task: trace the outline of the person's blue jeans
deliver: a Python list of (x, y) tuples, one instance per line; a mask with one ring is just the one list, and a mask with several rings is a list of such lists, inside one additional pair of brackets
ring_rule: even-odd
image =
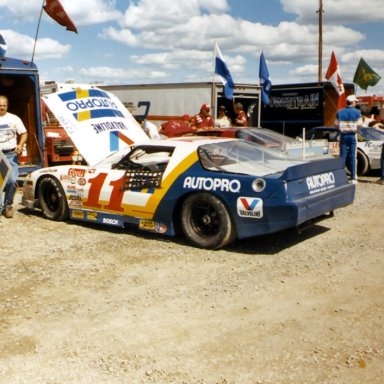
[(384, 158), (381, 158), (381, 164), (380, 173), (380, 177), (383, 181), (384, 179)]
[[(349, 165), (348, 167), (351, 173), (351, 178), (356, 180), (356, 146), (357, 142), (355, 133), (342, 133), (340, 140), (340, 157), (342, 158), (344, 165)], [(345, 164), (347, 159), (349, 164)]]
[[(3, 192), (4, 198), (4, 207), (12, 206), (14, 198), (16, 192), (18, 175), (19, 175), (18, 168), (18, 158), (16, 152), (10, 152), (5, 154), (6, 157), (12, 168), (11, 173), (8, 179)], [(3, 196), (1, 196), (0, 201), (0, 213), (2, 212), (3, 206)]]

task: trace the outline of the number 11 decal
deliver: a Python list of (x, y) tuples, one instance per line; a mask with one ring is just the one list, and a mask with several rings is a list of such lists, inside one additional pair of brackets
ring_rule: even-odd
[(88, 180), (91, 185), (89, 189), (88, 195), (88, 199), (83, 202), (83, 207), (96, 208), (101, 208), (114, 211), (122, 212), (125, 210), (122, 206), (122, 200), (124, 193), (122, 189), (123, 186), (124, 176), (119, 179), (111, 181), (109, 185), (113, 187), (109, 202), (106, 206), (99, 203), (100, 193), (103, 185), (107, 176), (107, 173), (101, 173), (95, 177)]

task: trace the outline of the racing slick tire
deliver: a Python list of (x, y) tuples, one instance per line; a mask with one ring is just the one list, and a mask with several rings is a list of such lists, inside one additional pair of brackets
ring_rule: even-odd
[(369, 170), (370, 166), (368, 157), (365, 154), (365, 153), (359, 150), (358, 149), (356, 157), (357, 161), (357, 170), (356, 168), (357, 175), (362, 176), (366, 174)]
[(233, 241), (236, 237), (236, 232), (232, 221), (227, 209), (221, 200), (209, 193), (199, 193), (188, 196), (182, 205), (181, 212), (181, 228), (186, 238), (193, 244), (201, 248), (216, 249), (223, 247)]
[(45, 217), (51, 220), (57, 221), (61, 221), (67, 219), (69, 215), (69, 211), (67, 201), (62, 187), (58, 180), (52, 177), (44, 177), (40, 182), (38, 188), (38, 198), (41, 209)]

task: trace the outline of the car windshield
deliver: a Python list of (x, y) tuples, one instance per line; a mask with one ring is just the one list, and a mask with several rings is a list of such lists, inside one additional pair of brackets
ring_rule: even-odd
[(114, 152), (109, 155), (108, 157), (97, 164), (96, 163), (96, 167), (104, 167), (108, 168), (112, 166), (114, 164), (120, 161), (130, 150), (130, 148), (128, 147)]
[(376, 128), (361, 128), (360, 133), (360, 134), (364, 136), (365, 139), (376, 141), (384, 141), (384, 131)]
[(240, 140), (234, 140), (203, 145), (199, 147), (198, 152), (201, 163), (203, 167), (209, 170), (218, 170), (226, 172), (251, 175), (258, 176), (262, 176), (281, 173), (287, 168), (291, 166), (303, 163), (304, 160), (294, 159), (289, 159), (287, 154), (279, 151), (271, 150), (248, 141)]

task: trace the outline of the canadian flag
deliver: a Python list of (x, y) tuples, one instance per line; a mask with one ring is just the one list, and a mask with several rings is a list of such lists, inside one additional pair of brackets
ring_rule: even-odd
[(67, 14), (64, 9), (59, 0), (46, 0), (46, 4), (43, 7), (47, 14), (57, 22), (61, 25), (66, 27), (67, 30), (77, 33), (77, 29), (70, 17)]
[(334, 87), (339, 96), (338, 101), (338, 108), (340, 109), (345, 107), (346, 105), (346, 98), (345, 91), (338, 64), (334, 52), (332, 51), (330, 63), (327, 71), (325, 76), (326, 80), (330, 81)]

